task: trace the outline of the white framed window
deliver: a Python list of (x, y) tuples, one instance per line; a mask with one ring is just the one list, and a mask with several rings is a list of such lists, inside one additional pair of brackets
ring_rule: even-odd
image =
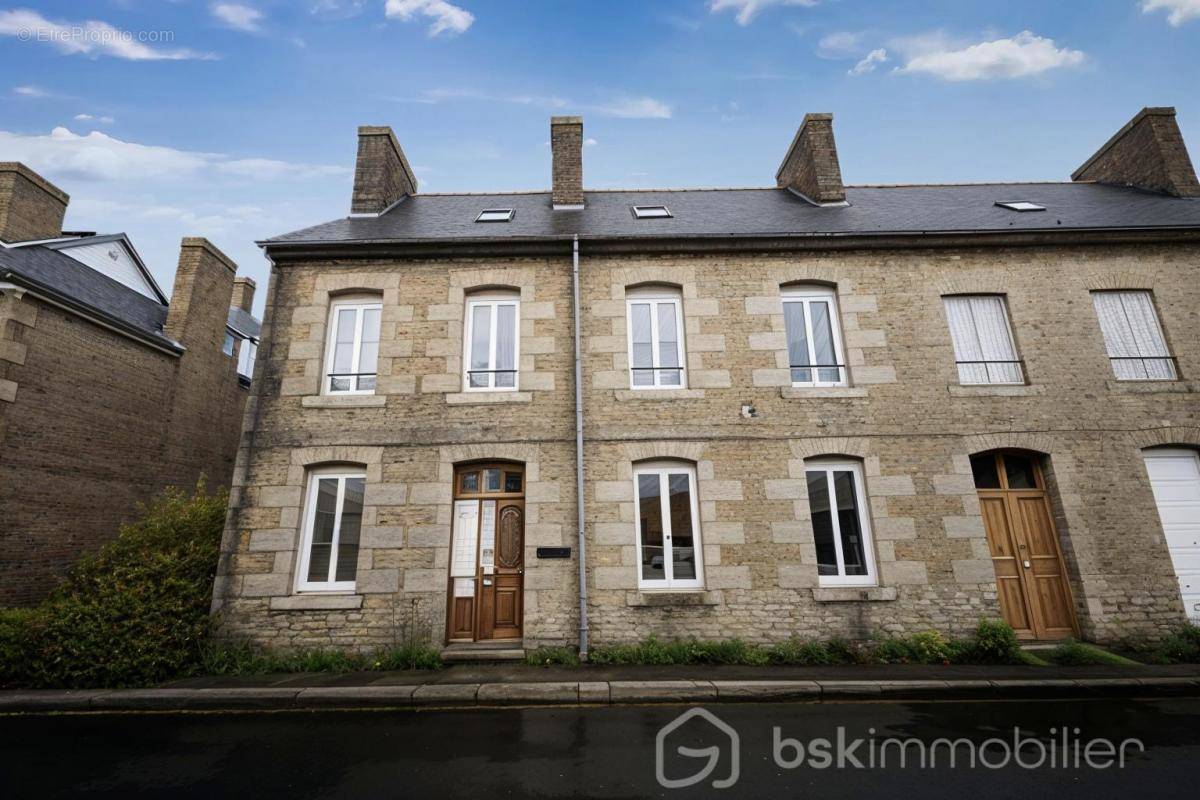
[(224, 355), (232, 357), (234, 353), (234, 349), (236, 342), (236, 340), (232, 332), (226, 331), (222, 347), (222, 352)]
[(1023, 369), (1018, 357), (1008, 318), (1005, 298), (1001, 295), (963, 295), (943, 297), (944, 305), (953, 343), (960, 385), (1000, 384), (1024, 384)]
[(326, 353), (324, 388), (326, 394), (371, 394), (375, 393), (382, 304), (378, 298), (348, 298), (335, 300), (331, 305), (328, 339)]
[(354, 591), (355, 585), (365, 490), (365, 473), (333, 468), (313, 471), (309, 477), (303, 524), (303, 534), (297, 571), (296, 591)]
[(634, 468), (635, 519), (638, 559), (638, 586), (645, 589), (694, 589), (703, 587), (703, 569), (695, 470), (691, 465), (681, 462), (658, 461), (638, 464)]
[(841, 334), (834, 288), (816, 285), (784, 286), (782, 298), (792, 384), (799, 387), (847, 386), (847, 374), (843, 356)]
[(682, 299), (678, 290), (666, 287), (644, 287), (627, 292), (627, 323), (629, 348), (630, 384), (633, 389), (686, 388), (682, 309)]
[(238, 356), (238, 365), (237, 370), (239, 374), (248, 378), (252, 377), (256, 359), (257, 345), (252, 339), (243, 339)]
[(1177, 373), (1174, 360), (1169, 351), (1150, 291), (1098, 291), (1092, 293), (1094, 305), (1100, 324), (1114, 374), (1118, 380), (1177, 380)]
[(816, 549), (820, 586), (874, 586), (877, 580), (861, 464), (856, 461), (841, 459), (812, 459), (805, 462), (811, 521)]
[(519, 384), (519, 295), (515, 292), (489, 292), (467, 296), (466, 303), (463, 364), (464, 368), (463, 381), (464, 391), (516, 391)]

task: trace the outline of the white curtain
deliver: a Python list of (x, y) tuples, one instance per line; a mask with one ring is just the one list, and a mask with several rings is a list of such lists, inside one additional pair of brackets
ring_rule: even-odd
[(1115, 376), (1120, 380), (1174, 380), (1176, 375), (1149, 292), (1133, 291), (1129, 292), (1093, 292), (1093, 300)]
[[(636, 303), (630, 306), (632, 345), (632, 368), (643, 368), (653, 366), (653, 348), (652, 337), (651, 308), (650, 304)], [(633, 373), (633, 385), (653, 385), (654, 381), (653, 373), (647, 369), (636, 369)]]
[[(516, 334), (516, 305), (499, 305), (497, 312), (496, 370), (515, 370)], [(497, 372), (494, 386), (500, 387), (510, 387), (514, 386), (515, 373), (507, 372)]]
[(989, 384), (1022, 383), (1023, 377), (1010, 332), (1003, 297), (995, 295), (979, 296), (957, 296), (944, 298), (945, 305), (955, 351), (955, 357), (958, 364), (960, 384)]

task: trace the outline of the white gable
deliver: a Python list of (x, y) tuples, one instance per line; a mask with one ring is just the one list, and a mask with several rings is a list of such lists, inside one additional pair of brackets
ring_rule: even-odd
[(132, 254), (120, 238), (114, 240), (56, 247), (60, 252), (85, 265), (154, 300), (160, 299), (154, 287), (148, 280)]

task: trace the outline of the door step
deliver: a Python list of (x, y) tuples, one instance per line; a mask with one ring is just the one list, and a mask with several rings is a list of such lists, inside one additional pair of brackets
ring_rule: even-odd
[(515, 640), (511, 641), (498, 641), (462, 643), (453, 643), (446, 646), (441, 653), (442, 660), (447, 663), (476, 663), (524, 661), (526, 656), (522, 641)]

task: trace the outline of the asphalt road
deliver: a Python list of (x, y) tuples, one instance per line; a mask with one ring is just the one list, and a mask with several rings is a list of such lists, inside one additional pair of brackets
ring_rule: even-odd
[[(732, 761), (728, 735), (697, 714), (664, 737), (663, 778), (682, 781), (708, 763), (713, 745), (714, 770), (701, 782), (686, 788), (664, 789), (656, 778), (656, 736), (689, 707), (534, 708), (497, 710), (0, 716), (0, 797), (115, 796), (345, 798), (645, 797), (868, 798), (1084, 798), (1196, 797), (1200, 756), (1200, 699), (1070, 701), (715, 705), (707, 708), (738, 734), (736, 783), (719, 790), (711, 785), (730, 781)], [(1041, 768), (1018, 767), (1012, 760), (1013, 726), (1019, 726), (1022, 738), (1040, 737), (1042, 745), (1027, 743), (1019, 751), (1026, 765), (1045, 755)], [(1103, 743), (1092, 745), (1093, 764), (1114, 762), (1103, 770), (1086, 765), (1087, 742), (1106, 738), (1126, 751), (1123, 769)], [(775, 738), (780, 739), (779, 756), (786, 765), (797, 760), (796, 742), (805, 748), (805, 761), (788, 769), (777, 764)], [(949, 765), (950, 744), (933, 744), (941, 737), (969, 739), (954, 746), (955, 766)], [(1071, 763), (1062, 767), (1062, 727), (1068, 728), (1066, 752)], [(846, 742), (838, 767), (838, 726)], [(677, 753), (680, 746), (698, 750), (687, 758)], [(900, 766), (901, 739), (906, 763)]]

